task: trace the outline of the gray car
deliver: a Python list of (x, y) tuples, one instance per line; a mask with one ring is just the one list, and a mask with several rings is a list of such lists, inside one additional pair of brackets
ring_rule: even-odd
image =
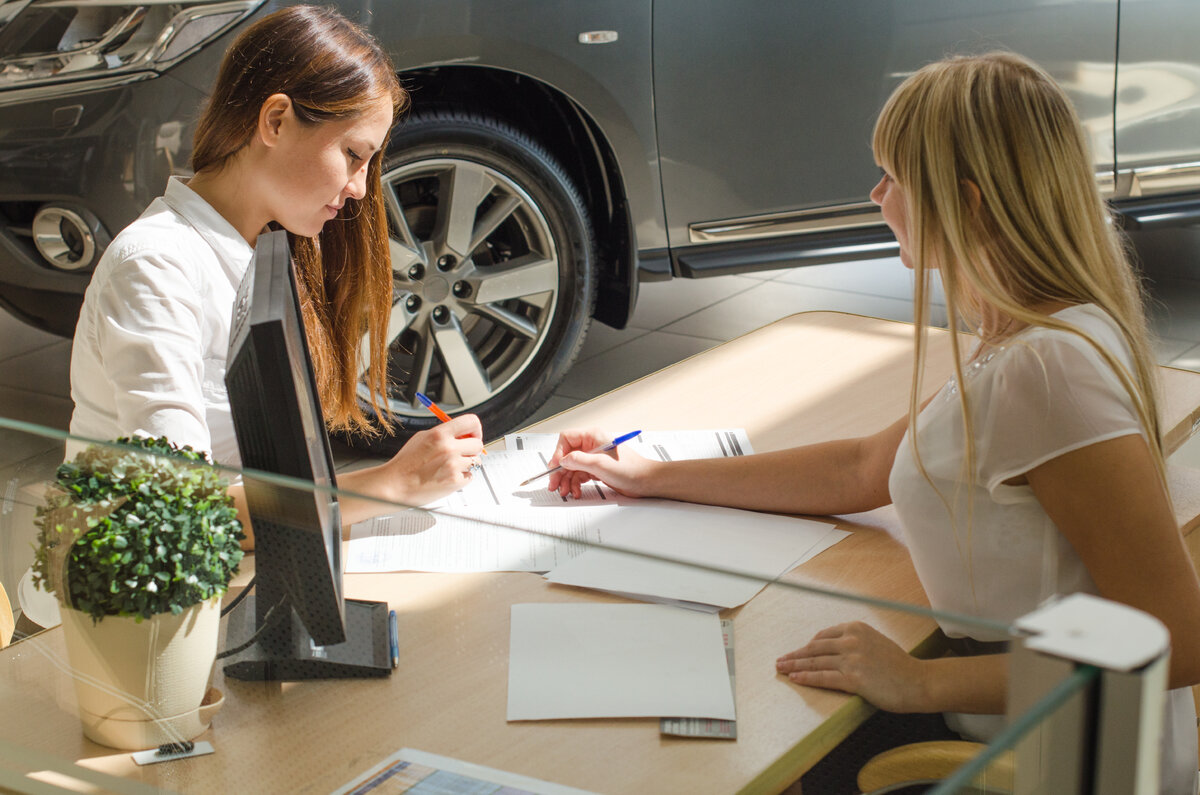
[[(433, 422), (414, 396), (421, 390), (450, 412), (477, 411), (491, 435), (516, 426), (545, 400), (575, 358), (591, 320), (623, 327), (643, 281), (688, 278), (895, 254), (895, 242), (866, 196), (878, 177), (868, 146), (874, 117), (895, 85), (919, 66), (949, 53), (1008, 48), (1036, 59), (1060, 81), (1077, 105), (1090, 134), (1098, 181), (1130, 227), (1192, 223), (1200, 213), (1200, 5), (1188, 0), (656, 0), (363, 0), (338, 4), (347, 15), (365, 24), (388, 49), (413, 97), (412, 111), (394, 133), (383, 176), (393, 238), (392, 405), (410, 432)], [(110, 237), (139, 214), (173, 174), (186, 174), (194, 121), (222, 53), (237, 31), (280, 4), (251, 0), (123, 3), (119, 0), (0, 0), (0, 305), (34, 325), (69, 336), (92, 268)]]

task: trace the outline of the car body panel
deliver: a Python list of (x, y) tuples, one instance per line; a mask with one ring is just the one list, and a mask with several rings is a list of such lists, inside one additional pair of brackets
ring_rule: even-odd
[[(615, 0), (603, 3), (572, 3), (520, 0), (480, 3), (467, 0), (373, 3), (369, 26), (374, 36), (386, 43), (399, 72), (435, 66), (462, 65), (506, 71), (529, 77), (567, 96), (597, 125), (618, 161), (639, 247), (649, 249), (667, 246), (653, 113), (649, 0)], [(578, 35), (593, 31), (614, 31), (617, 40), (602, 44), (580, 44)], [(413, 96), (414, 110), (421, 106), (420, 92)]]
[(1090, 134), (1098, 171), (1112, 171), (1113, 67), (1117, 27), (1117, 0), (1070, 0), (1050, 3), (1031, 0), (995, 0), (985, 3), (932, 0), (881, 3), (876, 0), (826, 0), (798, 3), (729, 3), (722, 0), (659, 0), (654, 9), (656, 114), (669, 238), (673, 248), (704, 241), (688, 233), (692, 224), (864, 203), (878, 176), (869, 147), (874, 121), (889, 93), (912, 71), (949, 53), (1009, 48), (1041, 62), (1064, 86), (1079, 109)]
[[(82, 95), (49, 98), (2, 108), (4, 120), (0, 128), (0, 203), (11, 201), (34, 203), (65, 202), (92, 210), (114, 233), (135, 218), (163, 189), (173, 169), (167, 153), (173, 147), (175, 159), (190, 154), (190, 137), (180, 153), (181, 135), (162, 136), (163, 127), (179, 129), (193, 119), (203, 95), (165, 75), (155, 79)], [(0, 281), (16, 282), (30, 288), (83, 293), (88, 281), (49, 267), (35, 252), (28, 237), (3, 226), (0, 234), (24, 255), (16, 259), (0, 258)], [(63, 130), (55, 126), (55, 115), (76, 107), (78, 121)]]

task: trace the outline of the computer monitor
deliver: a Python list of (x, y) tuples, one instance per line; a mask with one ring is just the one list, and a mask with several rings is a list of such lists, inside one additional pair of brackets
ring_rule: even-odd
[[(226, 635), (226, 675), (237, 679), (280, 680), (387, 675), (392, 670), (387, 604), (343, 599), (341, 564), (341, 523), (336, 495), (334, 467), (306, 339), (287, 234), (281, 230), (261, 234), (234, 306), (225, 379), (244, 473), (245, 494), (255, 542), (253, 592), (230, 612)], [(293, 477), (315, 485), (309, 488), (255, 476), (255, 471)]]

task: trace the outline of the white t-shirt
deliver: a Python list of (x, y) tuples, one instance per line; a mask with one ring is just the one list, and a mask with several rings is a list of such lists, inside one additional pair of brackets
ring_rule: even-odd
[(70, 372), (74, 408), (69, 432), (90, 439), (106, 440), (136, 434), (163, 436), (178, 444), (210, 452), (216, 462), (237, 467), (240, 462), (224, 380), (232, 310), (238, 288), (254, 250), (220, 214), (178, 178), (171, 178), (165, 193), (111, 242), (97, 267), (86, 294), (74, 338)]
[[(1055, 594), (1097, 593), (1096, 586), (1078, 555), (1050, 519), (1028, 485), (1014, 486), (1003, 483), (1063, 454), (1098, 442), (1141, 432), (1132, 403), (1113, 371), (1085, 340), (1066, 332), (1031, 327), (966, 366), (963, 375), (971, 402), (976, 449), (976, 471), (969, 484), (962, 483), (965, 454), (959, 386), (952, 378), (918, 417), (919, 450), (931, 485), (916, 466), (908, 433), (899, 446), (888, 484), (912, 560), (933, 608), (1008, 624)], [(1196, 794), (1197, 762), (1196, 711), (1189, 687), (1167, 693), (1162, 792)], [(1132, 366), (1132, 356), (1111, 317), (1092, 304), (1065, 308), (1054, 316), (1091, 335), (1128, 368)], [(1001, 716), (946, 715), (952, 729), (985, 741), (1002, 727)], [(1006, 635), (943, 621), (942, 627), (950, 637), (970, 637), (984, 641), (1006, 640)], [(968, 494), (973, 500), (970, 528), (967, 521)]]

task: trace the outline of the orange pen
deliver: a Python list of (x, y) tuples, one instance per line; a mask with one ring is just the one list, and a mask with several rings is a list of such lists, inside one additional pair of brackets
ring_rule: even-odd
[[(417, 392), (416, 396), (418, 400), (423, 406), (427, 408), (443, 423), (451, 421), (451, 417), (435, 403), (429, 398), (421, 392)], [(482, 454), (486, 455), (487, 451), (483, 449)]]

